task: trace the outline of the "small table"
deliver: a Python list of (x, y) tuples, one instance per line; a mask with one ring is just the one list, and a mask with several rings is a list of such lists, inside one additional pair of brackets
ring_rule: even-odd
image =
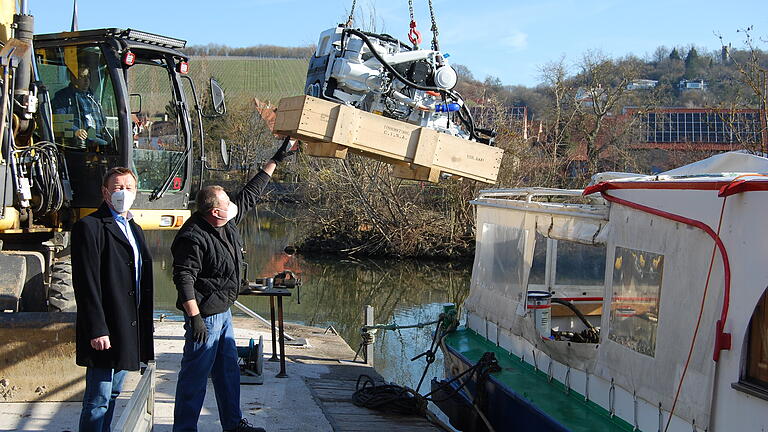
[[(285, 357), (283, 309), (283, 297), (288, 297), (292, 295), (288, 289), (282, 288), (270, 288), (262, 290), (257, 289), (262, 285), (254, 284), (249, 284), (250, 289), (240, 293), (240, 295), (255, 296), (268, 296), (270, 300), (270, 316), (271, 324), (272, 346), (273, 355), (268, 361), (280, 361), (280, 371), (277, 377), (282, 378), (288, 377), (285, 365)], [(277, 298), (277, 314), (279, 329), (279, 338), (275, 335), (275, 298)], [(279, 339), (280, 357), (277, 356), (277, 340)]]

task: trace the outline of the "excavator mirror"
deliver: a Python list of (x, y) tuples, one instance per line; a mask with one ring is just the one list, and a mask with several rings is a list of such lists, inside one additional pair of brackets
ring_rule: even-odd
[(221, 155), (224, 165), (228, 167), (230, 162), (229, 157), (226, 141), (222, 138), (220, 141), (220, 147)]
[(214, 111), (219, 115), (222, 115), (226, 113), (226, 109), (225, 102), (224, 92), (220, 85), (215, 79), (211, 78), (210, 82), (210, 86), (212, 102)]

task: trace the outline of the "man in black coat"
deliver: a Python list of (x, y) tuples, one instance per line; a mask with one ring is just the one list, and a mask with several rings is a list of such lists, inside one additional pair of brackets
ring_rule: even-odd
[(129, 210), (136, 193), (136, 176), (130, 169), (119, 167), (109, 170), (102, 181), (102, 193), (104, 201), (96, 211), (75, 223), (72, 232), (71, 252), (73, 272), (73, 284), (77, 306), (76, 335), (76, 363), (86, 367), (86, 387), (80, 421), (80, 431), (109, 431), (116, 398), (121, 390), (126, 371), (138, 370), (141, 362), (146, 362), (154, 358), (152, 333), (153, 301), (152, 259), (145, 242), (142, 229), (133, 221)]
[(256, 432), (265, 430), (252, 426), (243, 418), (240, 406), (240, 376), (230, 308), (234, 303), (242, 287), (241, 267), (243, 262), (242, 241), (236, 225), (256, 203), (278, 163), (294, 152), (289, 150), (290, 141), (286, 139), (271, 160), (231, 200), (221, 186), (207, 186), (201, 189), (196, 198), (197, 210), (181, 228), (172, 245), (174, 282), (178, 291), (177, 307), (185, 314), (185, 343), (176, 390), (173, 431), (195, 431), (206, 391), (207, 379), (210, 374), (214, 386), (221, 425), (224, 431)]

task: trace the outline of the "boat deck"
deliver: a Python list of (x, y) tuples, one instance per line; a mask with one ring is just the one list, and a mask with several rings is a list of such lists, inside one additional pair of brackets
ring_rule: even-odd
[(536, 369), (516, 356), (490, 342), (472, 330), (464, 329), (450, 334), (444, 341), (446, 346), (471, 364), (475, 364), (486, 352), (493, 352), (502, 370), (491, 374), (492, 378), (514, 393), (520, 398), (530, 403), (570, 431), (577, 432), (593, 432), (600, 431), (609, 432), (634, 431), (633, 426), (615, 416), (611, 416), (608, 412), (593, 402), (586, 401), (584, 396), (575, 391), (566, 389), (561, 383), (549, 380), (546, 373)]
[[(286, 346), (287, 378), (276, 378), (280, 363), (264, 361), (264, 385), (241, 385), (241, 407), (244, 415), (252, 424), (264, 427), (269, 431), (368, 431), (372, 430), (411, 431), (440, 431), (424, 418), (385, 415), (352, 405), (351, 398), (358, 376), (363, 373), (373, 377), (381, 378), (371, 367), (358, 363), (351, 363), (355, 352), (338, 336), (317, 328), (286, 324), (286, 332), (296, 337), (306, 338), (309, 344), (305, 346)], [(175, 388), (183, 344), (183, 330), (181, 322), (156, 322), (155, 341), (157, 373), (155, 394), (154, 431), (172, 431)], [(33, 403), (0, 403), (0, 430), (76, 431), (81, 404), (77, 402), (37, 402)], [(265, 358), (271, 357), (271, 337), (268, 328), (248, 318), (235, 318), (235, 335), (239, 346), (247, 346), (250, 338), (265, 337)], [(221, 431), (213, 388), (209, 380), (204, 405), (199, 422), (199, 431)], [(118, 401), (113, 426), (117, 423), (140, 377), (138, 373), (131, 373), (126, 379), (125, 388)]]

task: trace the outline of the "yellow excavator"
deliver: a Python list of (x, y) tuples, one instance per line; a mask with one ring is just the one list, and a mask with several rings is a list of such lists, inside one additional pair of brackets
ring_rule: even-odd
[[(223, 115), (226, 110), (222, 88), (211, 79), (210, 114), (204, 114), (189, 72), (188, 57), (180, 51), (186, 43), (182, 40), (130, 29), (113, 28), (35, 35), (26, 0), (0, 0), (0, 88), (2, 92), (0, 111), (1, 148), (0, 153), (0, 401), (68, 400), (80, 393), (82, 370), (74, 365), (74, 297), (69, 256), (70, 230), (74, 222), (96, 209), (102, 201), (100, 188), (102, 176), (112, 166), (126, 166), (138, 173), (138, 193), (132, 213), (144, 230), (178, 229), (189, 216), (189, 199), (203, 181), (205, 169), (203, 117)], [(190, 90), (192, 101), (188, 100), (185, 90)]]

